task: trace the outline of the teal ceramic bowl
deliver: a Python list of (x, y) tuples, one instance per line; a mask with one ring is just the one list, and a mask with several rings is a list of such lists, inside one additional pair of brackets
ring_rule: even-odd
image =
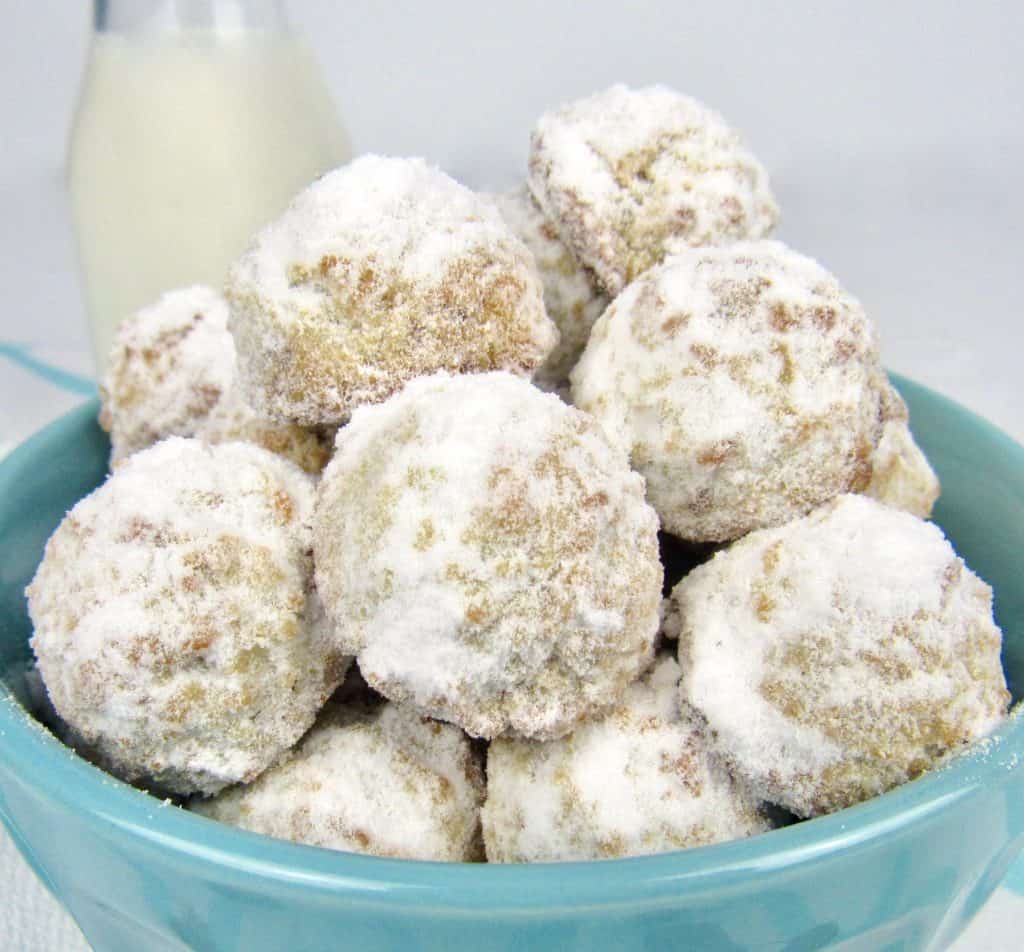
[[(28, 861), (76, 920), (97, 952), (195, 950), (558, 949), (841, 950), (940, 949), (954, 938), (997, 885), (1024, 842), (1024, 718), (1018, 712), (995, 735), (943, 769), (860, 806), (744, 841), (633, 860), (530, 866), (486, 867), (387, 860), (316, 849), (254, 836), (186, 813), (113, 780), (63, 747), (26, 713), (23, 676), (30, 630), (23, 595), (47, 537), (70, 506), (103, 479), (108, 448), (91, 404), (63, 418), (21, 446), (0, 467), (0, 816)], [(911, 382), (896, 380), (910, 405), (916, 434), (944, 480), (944, 494), (935, 516), (970, 565), (995, 587), (997, 616), (1006, 634), (1004, 660), (1015, 702), (1024, 694), (1024, 585), (1020, 579), (1024, 541), (1024, 449), (961, 407)]]

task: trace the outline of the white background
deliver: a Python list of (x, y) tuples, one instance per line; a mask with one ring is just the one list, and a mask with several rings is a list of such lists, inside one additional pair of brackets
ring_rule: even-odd
[[(530, 126), (542, 109), (615, 82), (665, 82), (708, 102), (740, 129), (771, 172), (785, 220), (779, 237), (822, 261), (862, 301), (880, 326), (887, 365), (951, 395), (1024, 440), (1019, 358), (1022, 341), (1024, 113), (1024, 5), (1016, 0), (977, 2), (746, 2), (740, 0), (610, 3), (522, 0), (514, 3), (293, 0), (290, 10), (318, 56), (358, 150), (424, 155), (472, 186), (509, 187), (523, 175)], [(64, 146), (88, 36), (89, 4), (64, 0), (7, 1), (0, 64), (0, 339), (40, 340), (68, 349), (88, 347), (61, 184)], [(14, 893), (0, 913), (23, 925), (28, 911)], [(17, 400), (0, 405), (0, 422), (18, 417)], [(68, 948), (52, 941), (39, 932), (39, 948)], [(0, 843), (0, 865), (12, 860)]]
[[(832, 269), (881, 325), (886, 364), (962, 400), (1022, 439), (1022, 389), (1018, 384), (1018, 354), (1023, 340), (1021, 303), (1024, 142), (1024, 4), (1016, 1), (744, 2), (740, 0), (610, 3), (522, 0), (516, 3), (293, 0), (291, 17), (313, 44), (359, 150), (425, 155), (472, 186), (510, 186), (522, 175), (531, 123), (544, 108), (619, 80), (634, 83), (665, 81), (710, 103), (740, 129), (771, 171), (784, 213), (781, 237)], [(0, 311), (0, 338), (49, 336), (84, 347), (86, 339), (60, 185), (63, 150), (87, 38), (88, 3), (63, 0), (6, 3), (4, 53), (0, 58), (3, 146), (0, 162), (0, 283), (7, 299)]]

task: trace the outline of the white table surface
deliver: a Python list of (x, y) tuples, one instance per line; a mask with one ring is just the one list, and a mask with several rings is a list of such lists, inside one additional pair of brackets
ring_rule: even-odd
[[(583, 20), (577, 4), (529, 0), (498, 17), (482, 18), (478, 3), (453, 2), (424, 5), (296, 1), (292, 12), (315, 46), (359, 149), (425, 155), (476, 187), (509, 187), (521, 176), (531, 121), (543, 107), (617, 81), (665, 81), (707, 99), (742, 129), (771, 172), (785, 219), (779, 236), (825, 263), (863, 302), (880, 327), (887, 366), (956, 398), (1024, 442), (1024, 397), (1018, 361), (1024, 338), (1024, 227), (1024, 74), (1020, 53), (1024, 5), (1013, 2), (915, 4), (868, 0), (859, 4), (759, 4), (742, 0), (670, 5), (634, 3), (626, 17), (614, 3), (591, 4)], [(84, 397), (75, 379), (89, 377), (91, 367), (62, 184), (63, 144), (86, 40), (87, 11), (58, 0), (40, 0), (8, 11), (6, 55), (0, 58), (0, 119), (6, 132), (0, 173), (0, 452)], [(24, 866), (7, 837), (0, 833), (0, 948), (27, 952), (85, 949), (80, 934)], [(959, 942), (955, 952), (1017, 949), (1024, 908), (1024, 859)], [(69, 372), (65, 387), (44, 385), (27, 365), (36, 359)]]

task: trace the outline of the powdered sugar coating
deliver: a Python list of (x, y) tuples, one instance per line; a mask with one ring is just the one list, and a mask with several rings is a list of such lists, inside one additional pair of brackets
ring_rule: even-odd
[(253, 832), (316, 846), (389, 857), (442, 861), (474, 861), (480, 859), (479, 810), (485, 792), (482, 770), (466, 736), (458, 728), (423, 718), (416, 711), (386, 703), (375, 710), (330, 706), (310, 733), (286, 761), (264, 772), (253, 784), (225, 791), (213, 800), (194, 802), (190, 807), (197, 813)]
[(781, 524), (846, 491), (864, 491), (871, 479), (871, 457), (881, 436), (890, 388), (879, 362), (876, 332), (859, 305), (823, 267), (774, 240), (686, 250), (646, 273), (620, 295), (595, 325), (589, 344), (571, 376), (574, 404), (592, 413), (629, 452), (633, 466), (646, 477), (648, 496), (666, 531), (690, 541), (727, 541), (756, 528)]
[(532, 253), (542, 281), (545, 309), (560, 332), (559, 343), (535, 373), (534, 382), (544, 390), (557, 390), (565, 387), (570, 372), (584, 349), (594, 323), (608, 304), (608, 298), (596, 289), (593, 279), (577, 262), (570, 251), (559, 238), (557, 231), (538, 208), (525, 185), (506, 193), (493, 197), (506, 222)]
[(945, 755), (990, 732), (1004, 716), (1010, 699), (1000, 662), (1001, 634), (993, 620), (991, 590), (962, 563), (937, 527), (863, 496), (845, 495), (806, 517), (777, 529), (755, 532), (691, 572), (673, 591), (681, 622), (679, 649), (682, 699), (705, 717), (711, 742), (756, 793), (805, 817), (830, 812), (879, 794), (930, 769)]
[(654, 512), (644, 503), (642, 479), (630, 470), (624, 454), (610, 446), (594, 420), (508, 373), (456, 377), (440, 374), (415, 381), (383, 405), (361, 408), (338, 436), (337, 449), (319, 487), (314, 530), (317, 585), (344, 651), (356, 654), (366, 681), (383, 695), (459, 725), (475, 736), (491, 738), (508, 732), (547, 739), (567, 733), (582, 718), (613, 704), (650, 659), (657, 629), (661, 577)]
[(224, 297), (208, 287), (194, 286), (165, 293), (152, 305), (127, 318), (119, 325), (110, 356), (109, 371), (100, 388), (102, 403), (100, 421), (111, 437), (111, 466), (116, 466), (131, 454), (169, 436), (196, 437), (211, 443), (235, 441), (252, 442), (289, 458), (309, 472), (319, 472), (329, 457), (329, 444), (325, 436), (294, 425), (275, 423), (260, 416), (244, 400), (235, 380), (235, 347), (227, 328), (228, 310)]
[(420, 159), (398, 159), (369, 155), (326, 175), (298, 195), (282, 217), (259, 233), (248, 251), (231, 270), (226, 291), (231, 307), (230, 328), (235, 338), (246, 398), (275, 417), (309, 425), (343, 423), (355, 407), (385, 399), (415, 377), (440, 370), (463, 373), (503, 369), (529, 376), (557, 343), (557, 331), (544, 312), (540, 282), (530, 252), (511, 232), (492, 202), (468, 190)]
[(688, 246), (713, 245), (766, 236), (778, 221), (778, 212), (763, 166), (743, 147), (739, 137), (719, 115), (695, 100), (660, 85), (634, 90), (620, 85), (545, 113), (538, 122), (531, 139), (529, 185), (533, 196), (578, 260), (592, 270), (613, 298), (631, 281), (666, 256)]
[(643, 855), (704, 845), (752, 835), (771, 828), (752, 801), (711, 757), (688, 712), (681, 712), (678, 697), (679, 667), (673, 659), (664, 656), (642, 680), (632, 683), (621, 703), (601, 719), (588, 721), (567, 737), (547, 743), (509, 739), (493, 741), (488, 752), (488, 796), (482, 814), (486, 852), (490, 862), (534, 862), (582, 860)]
[(31, 644), (56, 711), (114, 774), (174, 793), (213, 793), (232, 783), (251, 779), (272, 763), (308, 729), (321, 705), (341, 680), (348, 662), (333, 644), (312, 584), (310, 523), (315, 495), (311, 479), (294, 465), (258, 447), (237, 443), (209, 446), (198, 441), (172, 438), (128, 458), (104, 484), (74, 507), (47, 543), (44, 558), (27, 592), (34, 631)]
[(940, 493), (939, 480), (924, 454), (915, 441), (909, 427), (907, 408), (899, 394), (891, 387), (882, 407), (885, 420), (879, 440), (871, 459), (871, 479), (863, 493), (887, 504), (911, 513), (921, 518), (928, 518)]

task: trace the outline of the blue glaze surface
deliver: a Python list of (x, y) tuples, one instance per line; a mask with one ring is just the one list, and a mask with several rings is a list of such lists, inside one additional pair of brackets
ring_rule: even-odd
[[(72, 914), (97, 952), (149, 950), (475, 949), (591, 949), (812, 950), (939, 949), (953, 939), (1000, 881), (1024, 843), (1024, 716), (1014, 715), (996, 734), (948, 767), (857, 807), (743, 841), (647, 858), (590, 863), (490, 867), (398, 861), (320, 850), (248, 834), (168, 806), (102, 773), (61, 745), (24, 712), (20, 672), (30, 655), (23, 589), (38, 563), (45, 540), (70, 506), (103, 479), (108, 448), (92, 402), (43, 430), (0, 464), (0, 752), (0, 816), (33, 867)], [(943, 480), (944, 492), (935, 516), (966, 561), (995, 588), (997, 617), (1006, 634), (1004, 661), (1016, 703), (1024, 692), (1024, 449), (971, 413), (912, 382), (894, 378), (910, 407), (914, 431)]]

